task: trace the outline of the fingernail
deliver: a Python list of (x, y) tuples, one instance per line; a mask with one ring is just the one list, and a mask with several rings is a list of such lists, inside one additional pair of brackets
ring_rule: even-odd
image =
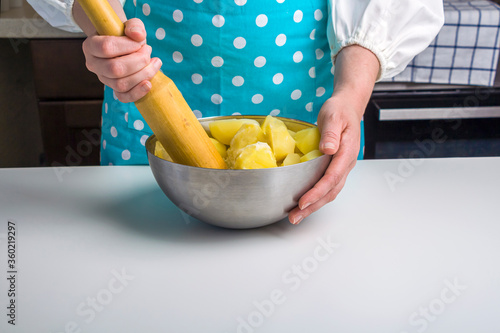
[(312, 204), (310, 202), (303, 204), (300, 208), (299, 206), (300, 210), (303, 210), (310, 206)]
[(161, 59), (157, 58), (156, 59), (155, 67), (159, 69), (160, 68), (162, 67), (162, 63)]
[(335, 145), (332, 143), (328, 142), (323, 145), (323, 149), (335, 149)]
[(295, 224), (299, 224), (303, 219), (303, 216), (301, 215), (297, 215), (299, 216), (296, 216), (292, 222), (292, 224), (297, 225)]
[(132, 27), (131, 29), (130, 27), (130, 32), (141, 32), (141, 28), (137, 27)]
[(143, 87), (141, 87), (144, 92), (149, 92), (151, 90), (152, 86), (152, 84), (148, 81), (147, 81), (141, 86)]

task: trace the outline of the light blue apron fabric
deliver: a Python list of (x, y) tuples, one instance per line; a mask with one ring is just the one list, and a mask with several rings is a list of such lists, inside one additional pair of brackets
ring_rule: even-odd
[[(321, 106), (332, 93), (333, 79), (330, 51), (326, 35), (328, 14), (326, 0), (173, 0), (166, 1), (151, 0), (127, 0), (124, 7), (127, 18), (138, 17), (144, 22), (148, 33), (147, 42), (153, 47), (153, 56), (161, 58), (163, 62), (162, 71), (174, 81), (197, 117), (206, 117), (222, 115), (272, 115), (293, 118), (315, 123)], [(111, 89), (106, 86), (103, 106), (101, 160), (102, 165), (148, 164), (144, 142), (152, 133), (133, 103), (126, 104), (119, 102)], [(363, 149), (359, 149), (361, 159)]]

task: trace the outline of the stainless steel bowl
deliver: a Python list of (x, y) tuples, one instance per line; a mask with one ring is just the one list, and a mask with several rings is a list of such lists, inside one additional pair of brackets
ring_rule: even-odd
[[(261, 227), (284, 219), (290, 210), (297, 206), (298, 199), (314, 185), (323, 175), (332, 157), (325, 155), (310, 161), (289, 166), (265, 169), (245, 170), (219, 170), (194, 167), (173, 163), (159, 158), (154, 155), (156, 138), (153, 134), (146, 142), (146, 148), (151, 169), (158, 184), (169, 199), (178, 207), (191, 216), (210, 224), (227, 228), (240, 229)], [(223, 119), (245, 118), (254, 119), (262, 123), (265, 116), (224, 116), (199, 119), (203, 126), (209, 132), (208, 124), (213, 121)], [(315, 125), (293, 119), (279, 118), (285, 122), (289, 129), (296, 131)]]

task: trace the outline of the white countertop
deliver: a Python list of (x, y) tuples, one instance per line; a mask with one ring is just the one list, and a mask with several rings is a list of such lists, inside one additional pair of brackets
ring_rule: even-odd
[[(0, 268), (0, 332), (305, 332), (395, 332), (483, 332), (498, 332), (500, 324), (500, 219), (498, 210), (500, 194), (500, 158), (359, 161), (338, 199), (296, 226), (281, 222), (260, 229), (237, 231), (217, 228), (190, 219), (169, 202), (157, 186), (148, 167), (87, 167), (63, 169), (0, 169)], [(16, 223), (15, 298), (8, 296), (7, 235), (8, 220)], [(16, 327), (8, 324), (7, 307), (11, 298), (16, 304)], [(391, 188), (388, 176), (400, 181)]]
[(27, 2), (23, 0), (23, 7), (13, 8), (5, 12), (0, 13), (0, 38), (4, 38), (21, 39), (25, 38), (29, 39), (36, 38), (82, 38), (86, 36), (82, 33), (70, 33), (53, 27), (47, 22), (39, 16)]

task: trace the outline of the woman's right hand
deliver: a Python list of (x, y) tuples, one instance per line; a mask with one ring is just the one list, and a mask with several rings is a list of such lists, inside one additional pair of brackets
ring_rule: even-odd
[(121, 37), (93, 35), (87, 38), (83, 44), (83, 49), (86, 59), (86, 65), (89, 70), (97, 75), (100, 81), (114, 90), (116, 96), (120, 101), (125, 103), (137, 101), (148, 93), (152, 86), (150, 81), (156, 73), (160, 70), (162, 63), (159, 58), (155, 58), (151, 59), (151, 47), (146, 44), (146, 32), (145, 27), (142, 21), (135, 18), (125, 22), (125, 36)]

